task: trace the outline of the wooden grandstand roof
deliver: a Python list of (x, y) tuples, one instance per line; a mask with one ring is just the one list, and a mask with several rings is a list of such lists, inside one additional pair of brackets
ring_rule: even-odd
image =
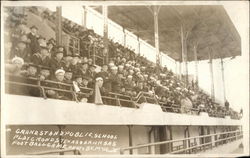
[[(187, 43), (188, 61), (194, 60), (193, 46), (197, 43), (197, 52), (198, 60), (204, 60), (209, 58), (209, 51), (213, 51), (213, 58), (220, 58), (231, 57), (241, 55), (241, 43), (240, 36), (222, 5), (176, 5), (161, 5), (159, 13), (159, 40), (160, 50), (176, 60), (181, 61), (181, 45), (180, 28), (183, 24), (185, 33), (189, 32), (187, 36)], [(137, 35), (142, 39), (146, 41), (154, 47), (154, 22), (153, 15), (150, 10), (150, 6), (140, 6), (108, 6), (108, 17), (115, 22)], [(102, 12), (101, 7), (94, 7), (95, 10)]]

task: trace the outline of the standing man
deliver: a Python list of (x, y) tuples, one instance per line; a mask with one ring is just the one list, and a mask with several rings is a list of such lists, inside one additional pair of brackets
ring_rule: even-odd
[(28, 38), (30, 39), (30, 45), (31, 55), (39, 51), (39, 44), (37, 38), (38, 38), (37, 31), (38, 33), (38, 29), (37, 27), (33, 25), (34, 26), (30, 27), (31, 32), (28, 34)]

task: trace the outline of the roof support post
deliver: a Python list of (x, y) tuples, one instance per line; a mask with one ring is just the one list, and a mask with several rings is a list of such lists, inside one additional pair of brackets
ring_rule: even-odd
[(187, 88), (189, 83), (188, 72), (188, 66), (187, 51), (187, 40), (185, 37), (184, 42), (184, 55), (185, 59), (184, 57), (185, 67), (185, 80), (186, 86)]
[(103, 28), (104, 34), (103, 39), (104, 47), (103, 51), (104, 57), (105, 58), (104, 61), (105, 64), (108, 64), (109, 60), (108, 47), (108, 41), (109, 43), (108, 38), (108, 7), (107, 5), (103, 5), (102, 7), (103, 13), (103, 17), (104, 23), (103, 21), (104, 26), (103, 24), (104, 30)]
[(137, 36), (138, 48), (138, 53), (140, 56), (140, 40), (139, 36)]
[(85, 6), (83, 6), (83, 15), (82, 24), (86, 29), (87, 27), (87, 7)]
[(62, 43), (62, 8), (61, 6), (57, 6), (56, 9), (56, 43), (57, 45), (61, 45)]
[(160, 8), (159, 6), (153, 6), (154, 23), (154, 34), (155, 40), (156, 56), (156, 63), (159, 67), (161, 64), (160, 56), (159, 45), (159, 37), (158, 28), (159, 30), (158, 25), (158, 15)]
[(182, 64), (180, 60), (179, 65), (179, 79), (182, 80)]
[(222, 81), (223, 95), (223, 100), (224, 98), (223, 103), (227, 102), (226, 101), (226, 95), (225, 84), (224, 71), (224, 62), (222, 58), (221, 59), (221, 69)]
[(214, 102), (214, 83), (213, 68), (213, 59), (211, 49), (209, 52), (209, 62), (210, 70), (211, 84), (211, 97)]
[(126, 46), (126, 32), (124, 26), (123, 28), (123, 44), (125, 48)]
[(198, 73), (198, 65), (197, 52), (197, 47), (198, 46), (194, 45), (194, 49), (192, 50), (194, 50), (194, 54), (195, 66), (195, 81), (198, 86), (199, 80), (198, 76), (199, 78)]
[[(181, 70), (183, 65), (184, 67), (183, 62), (185, 62), (185, 54), (184, 50), (185, 52), (184, 47), (184, 34), (183, 27), (181, 24), (181, 49), (182, 47), (181, 55), (182, 59), (181, 57), (180, 65), (181, 69), (180, 67)], [(180, 77), (181, 76), (180, 80), (181, 78), (182, 80), (182, 70), (181, 73)]]

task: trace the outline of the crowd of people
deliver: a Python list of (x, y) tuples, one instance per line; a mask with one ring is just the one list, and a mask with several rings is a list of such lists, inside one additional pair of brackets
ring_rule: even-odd
[[(79, 50), (66, 49), (67, 46), (57, 45), (55, 39), (47, 39), (40, 34), (37, 26), (28, 27), (26, 21), (26, 15), (22, 13), (20, 15), (13, 7), (5, 10), (6, 15), (5, 24), (5, 58), (8, 63), (6, 63), (6, 72), (13, 75), (36, 78), (42, 81), (51, 80), (57, 83), (63, 84), (48, 84), (47, 86), (61, 89), (70, 90), (64, 84), (72, 84), (76, 92), (76, 88), (81, 91), (81, 88), (95, 89), (95, 84), (97, 80), (102, 80), (103, 84), (100, 90), (102, 96), (109, 96), (110, 93), (115, 93), (130, 97), (135, 101), (138, 95), (142, 92), (157, 99), (156, 103), (166, 107), (178, 107), (177, 112), (184, 113), (192, 113), (192, 109), (197, 109), (201, 112), (206, 112), (211, 116), (224, 116), (225, 113), (235, 119), (239, 118), (239, 114), (230, 108), (226, 108), (217, 104), (195, 84), (186, 85), (170, 70), (166, 67), (160, 67), (149, 61), (144, 57), (137, 54), (132, 50), (125, 47), (118, 43), (109, 40), (109, 62), (105, 64), (103, 50), (104, 46), (102, 37), (98, 35), (92, 30), (80, 26), (63, 17), (62, 23), (63, 31), (69, 35), (79, 39)], [(46, 95), (50, 98), (59, 99), (72, 100), (72, 97), (56, 90), (46, 89)], [(41, 13), (38, 12), (35, 7), (31, 7), (28, 12), (35, 13), (52, 22), (55, 20), (55, 13), (46, 10)], [(93, 92), (88, 95), (78, 96), (78, 99), (83, 102), (93, 102)], [(94, 53), (103, 60), (96, 60), (93, 56)], [(97, 72), (96, 69), (97, 66), (101, 66), (101, 71)]]

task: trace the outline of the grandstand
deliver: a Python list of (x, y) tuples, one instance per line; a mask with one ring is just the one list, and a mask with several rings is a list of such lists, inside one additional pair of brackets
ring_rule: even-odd
[[(209, 60), (211, 77), (213, 81), (213, 60), (220, 59), (223, 67), (223, 58), (241, 56), (241, 42), (239, 34), (222, 6), (163, 6), (144, 6), (80, 6), (85, 18), (82, 25), (64, 16), (64, 11), (62, 7), (57, 7), (53, 10), (45, 7), (32, 6), (22, 7), (8, 6), (3, 8), (4, 18), (4, 57), (6, 105), (8, 104), (6, 120), (6, 155), (11, 155), (78, 154), (195, 154), (232, 143), (238, 143), (236, 149), (241, 142), (243, 137), (241, 120), (243, 111), (237, 111), (227, 102), (224, 91), (224, 100), (220, 101), (215, 96), (213, 82), (211, 82), (211, 94), (199, 86), (198, 74), (194, 76), (188, 74), (188, 62), (202, 60)], [(86, 18), (96, 15), (103, 18), (103, 34), (88, 26)], [(36, 132), (47, 131), (55, 134), (49, 135), (43, 134), (44, 138), (37, 139), (33, 143), (22, 137), (24, 135), (32, 138)], [(120, 30), (121, 37), (113, 38), (108, 33), (118, 36), (118, 31), (111, 32), (111, 26)], [(53, 142), (57, 139), (57, 143), (46, 144), (46, 140)], [(77, 138), (81, 131), (85, 134), (81, 137)], [(201, 20), (205, 18), (209, 18), (206, 23)], [(215, 25), (216, 21), (222, 24), (219, 26)], [(187, 42), (187, 36), (190, 32), (189, 42)], [(192, 52), (195, 47), (194, 55), (186, 52)], [(207, 15), (212, 11), (216, 13), (212, 15)], [(177, 68), (185, 70), (183, 74)], [(56, 135), (57, 131), (65, 134)], [(176, 22), (176, 17), (182, 19)], [(157, 15), (161, 9), (161, 14)], [(144, 15), (144, 19), (139, 17)]]

